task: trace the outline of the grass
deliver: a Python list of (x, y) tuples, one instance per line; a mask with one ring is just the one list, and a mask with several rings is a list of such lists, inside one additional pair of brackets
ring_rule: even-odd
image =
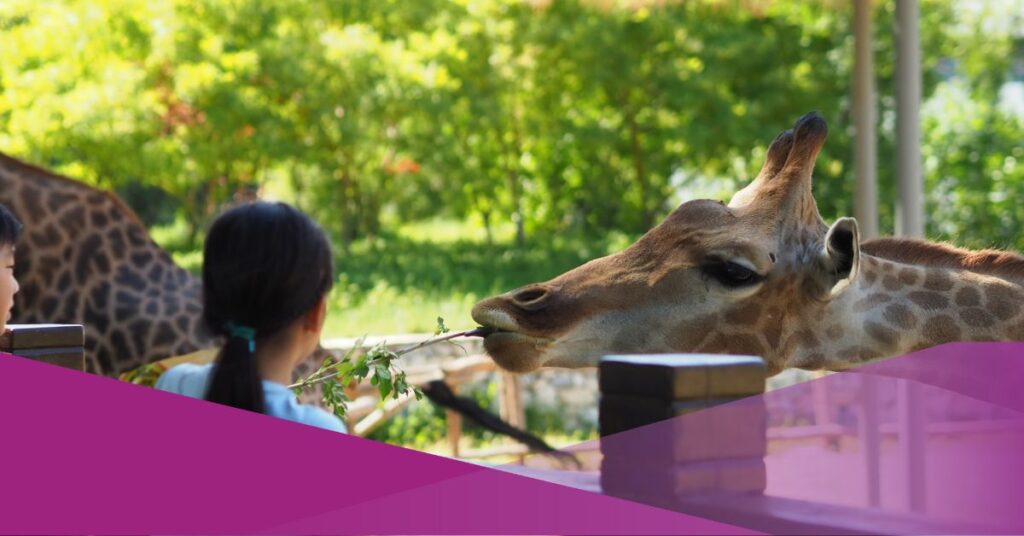
[(455, 330), (474, 327), (469, 311), (479, 299), (531, 283), (550, 279), (593, 258), (607, 254), (609, 248), (602, 244), (589, 244), (585, 240), (560, 237), (533, 240), (524, 248), (519, 248), (510, 240), (488, 244), (481, 233), (471, 237), (472, 228), (450, 222), (433, 222), (420, 226), (405, 226), (392, 235), (355, 243), (347, 254), (339, 254), (337, 265), (339, 276), (330, 300), (330, 311), (325, 332), (328, 337), (370, 334), (432, 332), (438, 315), (444, 317), (448, 326)]
[[(523, 249), (514, 244), (512, 225), (495, 228), (492, 243), (488, 243), (483, 229), (474, 223), (449, 220), (433, 220), (399, 227), (381, 236), (353, 243), (347, 251), (336, 247), (336, 284), (329, 297), (329, 313), (323, 337), (356, 337), (368, 334), (386, 334), (432, 332), (440, 315), (453, 330), (472, 328), (474, 324), (468, 312), (479, 299), (532, 283), (548, 280), (589, 260), (621, 249), (630, 243), (633, 237), (619, 236), (598, 240), (570, 236), (530, 237)], [(150, 229), (154, 240), (170, 251), (177, 264), (195, 273), (200, 273), (202, 252), (184, 246), (185, 224), (179, 221), (171, 225)]]

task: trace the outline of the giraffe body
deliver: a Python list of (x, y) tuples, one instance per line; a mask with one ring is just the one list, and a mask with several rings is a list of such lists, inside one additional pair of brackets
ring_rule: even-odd
[(480, 301), (473, 309), (474, 320), (496, 331), (485, 339), (485, 348), (500, 366), (523, 373), (543, 366), (592, 367), (605, 354), (698, 352), (763, 356), (772, 375), (788, 367), (840, 370), (867, 361), (953, 341), (1024, 340), (1024, 257), (997, 251), (973, 252), (917, 240), (881, 239), (860, 243), (856, 220), (842, 217), (829, 227), (821, 218), (811, 191), (811, 171), (828, 132), (824, 120), (811, 113), (774, 140), (759, 175), (727, 204), (710, 200), (688, 201), (624, 251), (590, 262), (553, 279)]
[(85, 326), (87, 368), (93, 372), (113, 376), (143, 364), (171, 356), (185, 354), (216, 343), (201, 322), (201, 281), (173, 263), (169, 255), (151, 240), (138, 216), (115, 196), (0, 154), (0, 199), (25, 225), (17, 248), (16, 275), (22, 287), (15, 301), (12, 323), (79, 323)]

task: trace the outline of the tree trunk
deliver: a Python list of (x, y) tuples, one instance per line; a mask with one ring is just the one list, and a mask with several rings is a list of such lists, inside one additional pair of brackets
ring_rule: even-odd
[(491, 210), (486, 210), (481, 212), (481, 216), (483, 221), (485, 231), (486, 241), (487, 246), (493, 246), (493, 237), (491, 225)]
[(348, 162), (343, 162), (340, 168), (340, 179), (341, 187), (339, 188), (340, 228), (340, 236), (342, 240), (342, 246), (345, 253), (349, 252), (351, 244), (354, 239), (357, 222), (356, 215), (354, 212), (356, 203), (353, 202), (353, 183)]
[(643, 230), (649, 230), (653, 225), (653, 215), (650, 205), (650, 188), (649, 179), (646, 167), (645, 156), (640, 140), (640, 129), (636, 119), (636, 114), (632, 111), (627, 111), (627, 121), (629, 125), (634, 167), (635, 179), (640, 190), (641, 208)]
[(520, 248), (524, 248), (526, 239), (525, 234), (524, 220), (521, 205), (521, 194), (519, 190), (518, 176), (510, 166), (507, 172), (507, 180), (512, 197), (513, 207), (512, 218), (516, 228), (516, 245)]

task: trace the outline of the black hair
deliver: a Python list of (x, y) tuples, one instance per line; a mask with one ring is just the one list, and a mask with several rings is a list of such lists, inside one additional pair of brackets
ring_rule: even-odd
[(264, 413), (264, 391), (250, 343), (245, 336), (231, 335), (230, 326), (240, 326), (254, 330), (256, 345), (287, 327), (317, 304), (330, 289), (333, 279), (332, 255), (328, 240), (321, 228), (302, 212), (284, 203), (255, 202), (231, 208), (216, 219), (206, 236), (203, 265), (204, 321), (212, 332), (227, 339), (217, 358), (205, 399), (243, 409)]
[(18, 219), (4, 206), (0, 203), (0, 246), (15, 245), (22, 229), (22, 225)]

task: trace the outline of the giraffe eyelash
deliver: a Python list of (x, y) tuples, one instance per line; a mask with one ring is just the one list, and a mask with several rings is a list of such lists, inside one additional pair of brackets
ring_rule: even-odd
[(704, 276), (712, 278), (725, 286), (733, 288), (739, 288), (753, 285), (762, 282), (766, 277), (749, 268), (741, 264), (735, 262), (715, 259), (701, 266), (701, 271)]

